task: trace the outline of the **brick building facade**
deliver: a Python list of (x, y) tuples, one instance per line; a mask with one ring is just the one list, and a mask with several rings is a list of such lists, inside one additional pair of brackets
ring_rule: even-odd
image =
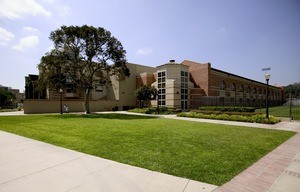
[[(102, 102), (108, 101), (114, 105), (105, 107), (108, 110), (112, 108), (125, 109), (132, 107), (138, 106), (137, 100), (135, 96), (135, 92), (141, 85), (150, 85), (155, 86), (158, 90), (157, 100), (151, 102), (151, 106), (162, 106), (175, 108), (179, 108), (185, 110), (205, 105), (249, 106), (264, 107), (266, 103), (266, 84), (230, 73), (213, 68), (209, 62), (203, 64), (191, 61), (185, 60), (181, 63), (177, 63), (173, 60), (167, 63), (156, 67), (151, 67), (129, 63), (127, 65), (130, 70), (131, 76), (124, 81), (118, 82), (112, 75), (111, 80), (111, 85), (104, 87), (96, 88), (92, 92), (90, 100), (97, 103), (97, 101)], [(60, 93), (47, 89), (45, 95), (36, 95), (37, 93), (34, 89), (34, 81), (38, 77), (31, 75), (25, 79), (27, 85), (26, 94), (26, 99), (34, 99), (43, 98), (48, 102), (51, 100), (58, 100), (60, 97)], [(271, 106), (283, 103), (284, 93), (282, 87), (269, 86), (269, 99)], [(69, 90), (67, 89), (63, 91), (63, 101), (83, 100), (83, 95), (79, 89)], [(79, 109), (81, 107), (75, 106), (73, 108)]]

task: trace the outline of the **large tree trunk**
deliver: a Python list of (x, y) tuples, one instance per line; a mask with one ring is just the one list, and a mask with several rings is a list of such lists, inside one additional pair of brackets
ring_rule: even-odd
[(84, 92), (84, 106), (85, 114), (90, 114), (89, 104), (89, 100), (90, 90), (89, 89), (85, 89)]

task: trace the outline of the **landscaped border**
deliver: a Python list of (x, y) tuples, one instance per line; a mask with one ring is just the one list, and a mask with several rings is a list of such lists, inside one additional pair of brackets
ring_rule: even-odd
[(275, 124), (280, 122), (280, 119), (276, 117), (270, 115), (268, 120), (265, 115), (260, 114), (252, 115), (237, 115), (221, 114), (206, 114), (197, 112), (193, 112), (185, 113), (187, 112), (183, 112), (176, 115), (182, 117), (198, 118), (207, 119), (221, 120), (232, 121), (247, 122), (256, 123), (271, 124)]

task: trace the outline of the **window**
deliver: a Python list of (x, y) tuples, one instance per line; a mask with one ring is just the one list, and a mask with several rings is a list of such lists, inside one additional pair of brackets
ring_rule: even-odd
[(66, 74), (66, 82), (67, 84), (71, 84), (73, 81), (70, 75), (68, 74)]
[(232, 82), (230, 89), (231, 91), (235, 91), (236, 89), (236, 85), (233, 83)]
[(256, 94), (257, 93), (257, 89), (255, 87), (253, 90), (253, 94)]
[(98, 85), (95, 85), (95, 92), (103, 92), (103, 89), (101, 85), (100, 84), (96, 84)]
[(161, 71), (159, 72), (158, 73), (158, 106), (165, 106), (166, 104), (166, 100), (165, 102), (166, 96), (166, 91), (165, 86), (166, 88), (166, 73), (165, 71)]
[(247, 88), (247, 93), (251, 93), (251, 89), (249, 85)]
[(184, 71), (181, 71), (181, 109), (185, 110), (187, 109), (188, 99), (188, 72)]
[(244, 91), (244, 86), (242, 85), (240, 85), (239, 89), (240, 90), (238, 91), (243, 93)]
[(220, 90), (226, 90), (226, 85), (225, 81), (222, 81), (220, 85)]

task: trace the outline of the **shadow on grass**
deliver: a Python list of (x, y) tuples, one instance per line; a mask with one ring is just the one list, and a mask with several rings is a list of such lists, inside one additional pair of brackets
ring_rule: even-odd
[[(93, 114), (71, 114), (55, 115), (56, 117), (65, 119), (76, 118), (96, 118), (113, 119), (125, 120), (140, 119), (155, 119), (159, 117), (144, 116), (140, 115), (136, 115), (120, 114), (95, 114), (91, 113)], [(52, 117), (54, 116), (50, 116), (48, 117)]]

